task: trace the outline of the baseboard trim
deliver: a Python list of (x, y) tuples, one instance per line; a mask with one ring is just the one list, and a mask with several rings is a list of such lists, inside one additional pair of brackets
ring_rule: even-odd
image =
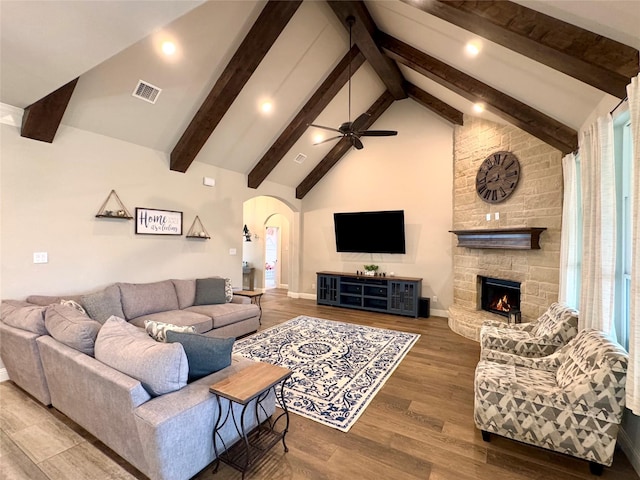
[(448, 310), (444, 310), (432, 309), (430, 311), (430, 316), (435, 316), (439, 317), (448, 318)]
[[(625, 454), (630, 463), (638, 474), (640, 477), (640, 451), (634, 449), (634, 446), (631, 439), (624, 429), (620, 428), (618, 432), (618, 442), (622, 450)], [(627, 412), (628, 414), (631, 412)]]
[(6, 368), (1, 368), (0, 371), (0, 382), (3, 382), (9, 380), (9, 377)]

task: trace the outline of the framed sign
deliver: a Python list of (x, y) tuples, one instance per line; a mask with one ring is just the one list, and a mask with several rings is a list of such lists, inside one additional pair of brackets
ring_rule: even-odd
[(182, 212), (176, 211), (149, 209), (136, 207), (136, 214), (135, 218), (136, 222), (135, 233), (138, 234), (164, 235), (182, 235)]

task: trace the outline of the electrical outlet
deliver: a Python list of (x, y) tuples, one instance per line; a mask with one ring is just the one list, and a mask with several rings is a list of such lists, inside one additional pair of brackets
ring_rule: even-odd
[(436, 296), (434, 296), (432, 297), (433, 303), (437, 303), (438, 301), (438, 297)]
[(494, 216), (495, 220), (499, 220), (500, 216), (499, 212), (495, 212)]
[(237, 249), (233, 248), (230, 248), (229, 251), (229, 255), (236, 255), (237, 253)]
[(317, 284), (313, 283), (311, 284), (311, 288), (315, 290), (316, 289), (316, 285)]
[(491, 215), (492, 214), (488, 213), (486, 215), (486, 220), (489, 221), (491, 220)]

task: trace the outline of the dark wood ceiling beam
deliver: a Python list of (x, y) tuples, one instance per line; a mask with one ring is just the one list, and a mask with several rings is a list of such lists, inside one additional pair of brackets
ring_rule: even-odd
[(248, 176), (248, 188), (257, 188), (266, 178), (307, 129), (309, 124), (315, 120), (348, 81), (349, 77), (349, 66), (351, 62), (351, 75), (364, 63), (364, 57), (355, 44), (315, 92), (292, 121), (284, 130), (273, 144), (251, 171)]
[(381, 32), (379, 38), (382, 46), (391, 58), (411, 68), (473, 102), (484, 102), (488, 110), (566, 154), (577, 149), (578, 143), (577, 132), (569, 127), (546, 115), (482, 82), (440, 61), (389, 35)]
[(78, 80), (77, 78), (63, 86), (24, 109), (21, 128), (21, 136), (27, 138), (45, 142), (52, 143), (54, 139), (64, 114), (72, 95)]
[[(296, 199), (302, 199), (324, 176), (352, 147), (350, 140), (345, 137), (340, 140), (296, 188)], [(393, 96), (389, 91), (385, 91), (366, 112), (370, 116), (363, 126), (363, 130), (370, 128), (375, 122), (388, 108), (395, 100)], [(366, 149), (366, 138), (365, 140), (365, 147)]]
[(634, 48), (512, 2), (503, 0), (466, 1), (403, 0), (403, 2), (526, 56), (619, 98), (626, 97), (626, 86), (639, 70), (639, 51)]
[(279, 36), (302, 2), (300, 0), (282, 1), (270, 0), (265, 6), (249, 32), (220, 76), (209, 94), (172, 151), (170, 157), (170, 170), (185, 172), (189, 167), (253, 73)]
[(405, 90), (410, 98), (411, 98), (421, 105), (437, 114), (446, 120), (454, 124), (463, 125), (463, 113), (411, 83), (405, 80), (404, 86)]
[(403, 99), (408, 97), (403, 87), (403, 76), (397, 65), (382, 53), (375, 40), (378, 30), (368, 10), (362, 1), (338, 1), (327, 2), (343, 25), (349, 30), (347, 19), (350, 15), (356, 19), (352, 29), (353, 40), (381, 80), (396, 99)]

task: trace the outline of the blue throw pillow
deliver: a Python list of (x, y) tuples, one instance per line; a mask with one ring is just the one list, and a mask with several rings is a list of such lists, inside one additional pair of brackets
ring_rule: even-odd
[(195, 333), (187, 333), (172, 331), (166, 331), (166, 343), (181, 343), (187, 357), (189, 369), (188, 376), (188, 382), (198, 379), (227, 367), (231, 364), (231, 355), (235, 338), (217, 338)]

